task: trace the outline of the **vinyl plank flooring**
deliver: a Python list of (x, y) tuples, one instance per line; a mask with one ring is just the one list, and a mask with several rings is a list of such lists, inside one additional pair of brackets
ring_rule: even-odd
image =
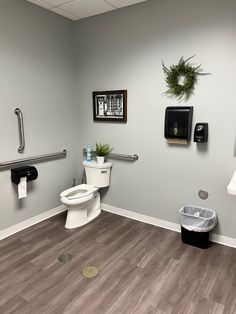
[[(24, 230), (0, 242), (0, 313), (35, 314), (130, 314), (179, 314), (209, 313), (216, 314), (231, 314), (236, 313), (236, 249), (214, 244), (207, 251), (185, 245), (181, 242), (179, 233), (170, 231), (109, 213), (102, 212), (100, 216), (92, 222), (78, 229), (68, 230), (64, 228), (65, 214), (59, 215)], [(99, 275), (92, 279), (82, 277), (82, 269), (88, 265), (95, 265), (99, 270)], [(72, 259), (64, 263), (58, 261), (58, 256), (65, 253), (72, 253)]]
[(3, 306), (0, 306), (0, 313), (13, 313), (14, 311), (17, 312), (26, 305), (27, 305), (27, 303), (24, 299), (19, 296), (15, 296), (7, 301)]

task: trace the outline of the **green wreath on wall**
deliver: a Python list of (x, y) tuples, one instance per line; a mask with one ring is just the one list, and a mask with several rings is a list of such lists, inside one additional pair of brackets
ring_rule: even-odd
[(195, 66), (191, 65), (188, 61), (195, 56), (191, 56), (191, 57), (185, 60), (181, 57), (179, 61), (176, 65), (172, 65), (169, 69), (165, 66), (163, 60), (162, 62), (163, 70), (166, 76), (165, 80), (167, 84), (168, 90), (164, 94), (171, 96), (177, 97), (177, 100), (183, 100), (187, 101), (193, 93), (198, 76), (203, 75), (208, 75), (211, 73), (202, 73), (201, 65)]

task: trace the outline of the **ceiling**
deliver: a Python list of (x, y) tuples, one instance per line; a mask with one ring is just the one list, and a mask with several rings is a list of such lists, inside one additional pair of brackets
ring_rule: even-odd
[(72, 20), (77, 20), (91, 16), (96, 15), (117, 9), (123, 7), (129, 6), (138, 3), (143, 2), (148, 0), (27, 0), (27, 1), (35, 4), (49, 10), (61, 15)]

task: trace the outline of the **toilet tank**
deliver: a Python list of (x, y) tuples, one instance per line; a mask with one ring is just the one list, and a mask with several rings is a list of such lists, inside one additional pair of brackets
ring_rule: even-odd
[(85, 169), (87, 184), (92, 185), (99, 188), (109, 186), (110, 182), (110, 173), (111, 171), (112, 163), (106, 162), (102, 164), (98, 164), (96, 161), (86, 162), (88, 161), (83, 161), (83, 165)]

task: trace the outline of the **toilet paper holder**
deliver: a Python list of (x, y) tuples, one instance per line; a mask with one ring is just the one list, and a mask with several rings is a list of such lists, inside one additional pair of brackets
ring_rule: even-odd
[(17, 185), (20, 183), (21, 179), (21, 178), (26, 177), (27, 182), (29, 181), (36, 180), (38, 177), (38, 173), (37, 169), (33, 166), (23, 166), (25, 167), (20, 167), (11, 169), (11, 181)]

